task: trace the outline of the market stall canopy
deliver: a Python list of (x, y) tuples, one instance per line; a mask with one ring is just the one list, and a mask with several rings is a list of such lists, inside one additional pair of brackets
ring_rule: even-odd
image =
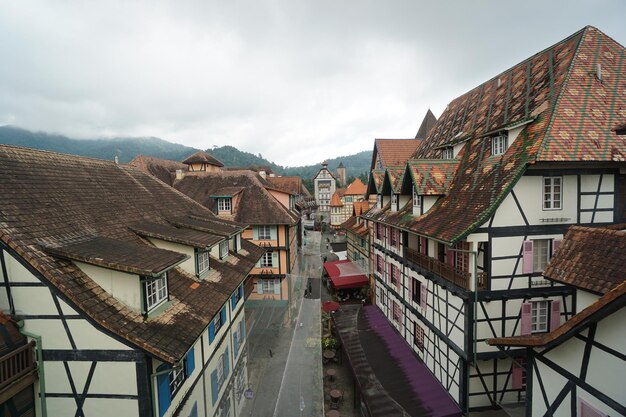
[(324, 268), (330, 279), (335, 289), (342, 289), (359, 288), (368, 284), (368, 279), (359, 267), (349, 260), (339, 260), (341, 261), (325, 262), (324, 264)]

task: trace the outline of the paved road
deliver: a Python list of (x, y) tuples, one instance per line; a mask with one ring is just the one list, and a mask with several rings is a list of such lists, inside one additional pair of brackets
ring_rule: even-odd
[[(241, 416), (276, 417), (290, 416), (315, 417), (323, 415), (323, 402), (322, 369), (320, 335), (320, 283), (321, 267), (320, 246), (321, 236), (319, 232), (307, 232), (304, 245), (298, 256), (296, 271), (290, 277), (290, 296), (288, 301), (276, 301), (258, 300), (246, 302), (246, 313), (250, 328), (248, 340), (249, 357), (248, 366), (249, 384), (254, 393), (254, 398), (246, 402)], [(307, 290), (310, 281), (312, 291)], [(304, 298), (305, 288), (308, 296)]]

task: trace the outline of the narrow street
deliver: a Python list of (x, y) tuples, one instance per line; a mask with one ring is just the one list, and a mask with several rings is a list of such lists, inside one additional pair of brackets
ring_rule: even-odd
[[(307, 231), (303, 246), (299, 252), (294, 273), (288, 277), (290, 292), (288, 301), (255, 300), (246, 302), (247, 319), (250, 327), (248, 339), (249, 360), (248, 365), (249, 387), (254, 392), (253, 399), (248, 399), (241, 415), (260, 417), (274, 416), (278, 417), (287, 416), (318, 417), (323, 414), (322, 362), (321, 358), (320, 329), (321, 316), (320, 299), (321, 271), (322, 265), (320, 252), (321, 240), (321, 232)], [(304, 297), (305, 290), (310, 280), (311, 293)]]

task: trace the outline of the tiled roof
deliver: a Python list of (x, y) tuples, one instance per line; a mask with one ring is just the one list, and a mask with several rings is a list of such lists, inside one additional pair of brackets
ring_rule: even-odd
[(225, 165), (208, 153), (203, 151), (199, 151), (184, 159), (183, 164), (189, 165), (195, 163), (204, 163), (215, 166), (219, 167), (223, 167)]
[[(49, 254), (44, 248), (91, 236), (97, 236), (130, 243), (147, 245), (146, 241), (131, 230), (130, 226), (144, 221), (160, 223), (177, 216), (194, 215), (203, 218), (214, 218), (212, 213), (149, 174), (129, 166), (101, 160), (1, 145), (0, 156), (0, 239), (14, 254), (30, 264), (43, 281), (58, 291), (63, 300), (89, 320), (94, 326), (159, 359), (171, 363), (179, 361), (206, 328), (213, 317), (237, 287), (230, 279), (219, 282), (199, 281), (179, 268), (168, 271), (168, 282), (171, 305), (156, 317), (146, 321), (141, 313), (130, 308), (105, 291), (71, 262)], [(223, 276), (237, 274), (240, 283), (245, 277), (244, 264), (252, 268), (261, 255), (254, 245), (245, 244), (246, 258), (236, 266), (224, 266)]]
[(160, 239), (161, 240), (177, 243), (202, 249), (211, 247), (223, 240), (223, 236), (218, 234), (186, 228), (176, 227), (169, 225), (150, 222), (142, 222), (129, 227), (139, 235), (143, 237)]
[(294, 195), (306, 194), (305, 189), (302, 183), (302, 179), (297, 176), (282, 176), (280, 177), (268, 177), (267, 181), (280, 190), (288, 193)]
[(99, 236), (90, 236), (67, 242), (57, 243), (44, 247), (46, 252), (60, 258), (83, 262), (101, 267), (144, 276), (155, 276), (189, 258), (182, 253), (161, 249), (148, 245), (120, 240)]
[(246, 223), (240, 223), (215, 217), (201, 217), (193, 215), (186, 215), (184, 216), (168, 217), (168, 221), (172, 224), (178, 227), (186, 228), (210, 233), (228, 237), (237, 233), (248, 226)]
[[(446, 196), (442, 198), (424, 215), (416, 219), (402, 218), (401, 226), (410, 228), (418, 234), (429, 236), (454, 244), (488, 220), (531, 163), (550, 160), (584, 161), (589, 159), (611, 161), (623, 159), (626, 148), (626, 144), (615, 137), (613, 119), (625, 117), (626, 96), (623, 92), (623, 83), (626, 78), (626, 65), (619, 64), (626, 58), (626, 49), (593, 27), (587, 27), (562, 41), (536, 54), (452, 101), (411, 159), (440, 159), (441, 153), (440, 146), (449, 142), (460, 134), (470, 136), (458, 156), (459, 164)], [(491, 156), (489, 135), (517, 123), (529, 122), (502, 156)], [(594, 78), (596, 63), (602, 63), (603, 83)], [(561, 121), (568, 121), (573, 128), (560, 131)], [(580, 137), (592, 143), (581, 147)], [(591, 123), (594, 127), (592, 134), (588, 129)], [(589, 145), (597, 148), (592, 154)], [(389, 215), (383, 215), (386, 221), (390, 220)], [(590, 55), (589, 50), (599, 51)], [(600, 103), (606, 103), (600, 111)]]
[(450, 184), (459, 165), (459, 161), (453, 160), (412, 160), (408, 162), (408, 167), (417, 195), (443, 195), (447, 194)]
[(295, 213), (287, 209), (277, 200), (271, 194), (266, 188), (262, 179), (252, 171), (246, 170), (239, 171), (201, 172), (188, 174), (182, 179), (174, 182), (174, 188), (185, 194), (211, 210), (216, 210), (216, 199), (210, 197), (217, 194), (218, 190), (228, 187), (237, 187), (242, 189), (237, 206), (234, 207), (233, 220), (248, 225), (272, 225), (281, 224), (292, 225), (297, 223), (299, 216)]
[(367, 189), (366, 185), (358, 178), (357, 178), (346, 188), (345, 195), (363, 195), (366, 193)]
[[(368, 193), (373, 194), (382, 192), (383, 181), (385, 177), (386, 170), (372, 170), (370, 176), (370, 181), (368, 184)], [(375, 189), (371, 189), (372, 185), (373, 185)]]
[(380, 167), (374, 166), (374, 162), (377, 156), (382, 163), (382, 169), (385, 169), (390, 166), (395, 166), (404, 165), (413, 154), (423, 140), (417, 139), (376, 139), (374, 149), (372, 160), (372, 169), (377, 169)]
[(215, 190), (215, 194), (214, 194), (209, 197), (232, 197), (237, 195), (242, 192), (245, 188), (243, 187), (223, 187)]
[(338, 189), (333, 194), (329, 205), (332, 207), (339, 207), (343, 206), (343, 202), (341, 201), (341, 197)]
[(362, 221), (359, 225), (356, 220), (357, 220), (356, 216), (353, 216), (340, 225), (340, 227), (351, 232), (356, 234), (361, 237), (365, 237), (369, 234), (369, 230)]
[(162, 181), (169, 185), (173, 183), (176, 169), (177, 170), (187, 171), (188, 166), (180, 162), (168, 160), (142, 155), (138, 155), (128, 164), (151, 174)]
[(557, 251), (552, 258), (544, 273), (547, 278), (600, 294), (606, 293), (626, 280), (626, 224), (620, 229), (599, 228), (578, 226), (571, 226), (565, 235)]
[(359, 216), (363, 213), (367, 212), (369, 209), (369, 203), (366, 199), (365, 201), (355, 202), (353, 204), (353, 211), (354, 215)]
[(391, 187), (388, 191), (386, 187), (383, 183), (383, 192), (387, 192), (400, 193), (400, 189), (402, 185), (402, 181), (405, 171), (405, 167), (404, 166), (400, 167), (387, 167), (385, 178), (387, 178), (389, 182), (389, 187)]
[(435, 125), (437, 121), (437, 119), (429, 108), (416, 134), (415, 139), (425, 139), (428, 135), (428, 134)]
[(490, 345), (532, 347), (540, 347), (552, 344), (557, 344), (579, 333), (590, 325), (597, 322), (601, 319), (618, 310), (626, 306), (626, 280), (606, 293), (596, 301), (551, 332), (532, 335), (487, 339), (487, 343)]

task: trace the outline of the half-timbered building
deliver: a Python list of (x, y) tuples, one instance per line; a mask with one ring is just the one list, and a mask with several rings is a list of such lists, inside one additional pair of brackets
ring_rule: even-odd
[[(592, 26), (586, 28), (527, 59), (450, 102), (441, 117), (404, 167), (373, 168), (367, 193), (378, 196), (376, 206), (363, 216), (371, 225), (372, 260), (376, 282), (376, 303), (425, 363), (431, 372), (465, 411), (524, 402), (526, 391), (513, 383), (514, 363), (509, 352), (505, 353), (485, 343), (485, 339), (551, 331), (575, 314), (575, 288), (548, 280), (541, 276), (569, 225), (604, 225), (623, 221), (626, 147), (620, 128), (626, 116), (626, 98), (623, 87), (626, 77), (625, 48)], [(532, 326), (522, 326), (522, 315), (530, 314)], [(526, 351), (520, 348), (517, 353), (524, 358)]]
[[(572, 301), (575, 314), (561, 326), (555, 325), (550, 332), (521, 332), (533, 334), (491, 339), (488, 344), (498, 346), (507, 354), (519, 348), (527, 348), (527, 357), (513, 357), (512, 385), (525, 390), (528, 416), (559, 416), (604, 417), (615, 415), (626, 415), (626, 386), (622, 383), (626, 372), (626, 340), (623, 336), (626, 329), (626, 225), (622, 224), (607, 228), (571, 226), (554, 256), (544, 273), (545, 278), (576, 288)], [(532, 316), (523, 310), (532, 310), (532, 305), (522, 305), (521, 327), (533, 328)]]
[(39, 382), (34, 385), (36, 415), (61, 416), (214, 416), (241, 406), (243, 388), (247, 384), (243, 281), (264, 251), (241, 238), (245, 226), (218, 218), (212, 212), (150, 175), (135, 168), (106, 161), (9, 146), (0, 146), (0, 273), (0, 308), (19, 322), (22, 333), (37, 344)]

